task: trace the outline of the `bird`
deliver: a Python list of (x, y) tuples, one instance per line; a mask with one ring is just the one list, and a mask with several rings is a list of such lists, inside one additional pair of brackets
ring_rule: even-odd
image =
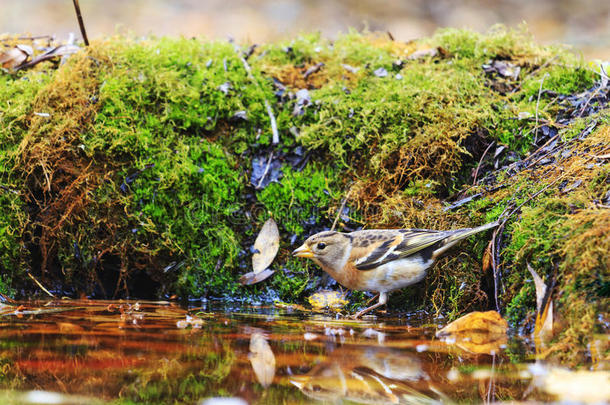
[(311, 259), (342, 286), (352, 290), (372, 291), (380, 294), (377, 303), (358, 312), (352, 317), (356, 319), (387, 303), (389, 293), (424, 280), (428, 270), (437, 259), (458, 242), (474, 234), (496, 227), (499, 223), (495, 221), (478, 227), (443, 231), (424, 229), (382, 229), (360, 230), (349, 233), (330, 231), (319, 232), (311, 236), (299, 247), (292, 252), (293, 256)]

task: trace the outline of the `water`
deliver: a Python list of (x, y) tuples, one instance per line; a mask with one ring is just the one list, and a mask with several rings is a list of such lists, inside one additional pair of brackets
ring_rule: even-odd
[(514, 400), (545, 401), (603, 401), (606, 396), (589, 398), (586, 393), (562, 392), (568, 385), (561, 381), (577, 381), (578, 386), (592, 385), (599, 394), (599, 386), (610, 379), (607, 371), (585, 371), (578, 373), (536, 361), (534, 344), (526, 337), (512, 336), (480, 341), (474, 339), (457, 344), (435, 338), (437, 324), (423, 313), (405, 318), (380, 317), (357, 321), (338, 319), (334, 315), (292, 311), (284, 308), (258, 307), (222, 312), (209, 312), (195, 308), (187, 310), (172, 303), (61, 300), (0, 307), (0, 403), (90, 403), (111, 401), (115, 403), (196, 403), (217, 396), (239, 398), (250, 404), (339, 402), (374, 404), (457, 402), (464, 403), (485, 403)]

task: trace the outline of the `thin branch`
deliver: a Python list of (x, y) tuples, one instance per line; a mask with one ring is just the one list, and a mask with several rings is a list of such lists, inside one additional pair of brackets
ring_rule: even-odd
[(89, 46), (89, 43), (84, 24), (80, 9), (79, 2), (78, 0), (73, 0), (73, 2), (75, 9), (80, 29), (84, 42), (86, 46)]
[(495, 141), (492, 141), (488, 146), (481, 157), (476, 168), (474, 175), (473, 183), (471, 184), (475, 185), (480, 167), (484, 158), (489, 150), (495, 143)]
[(536, 106), (535, 119), (536, 119), (535, 124), (534, 143), (538, 142), (537, 141), (538, 130), (539, 112), (539, 104), (541, 96), (542, 91), (542, 87), (545, 79), (548, 77), (548, 73), (545, 73), (541, 80), (538, 95)]
[(47, 294), (53, 298), (57, 298), (45, 288), (30, 272), (27, 272), (27, 274), (42, 290)]
[(264, 179), (268, 173), (270, 166), (272, 162), (273, 156), (273, 151), (271, 151), (270, 155), (268, 160), (263, 174), (260, 179), (258, 184), (256, 185), (256, 189), (260, 189), (263, 183)]
[(350, 188), (343, 199), (340, 207), (337, 213), (331, 228), (332, 229), (329, 230), (334, 231), (334, 230), (342, 212), (345, 206), (351, 192), (351, 186)]

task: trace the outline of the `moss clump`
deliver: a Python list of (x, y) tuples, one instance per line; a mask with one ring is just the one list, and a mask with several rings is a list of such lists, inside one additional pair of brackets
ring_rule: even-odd
[[(419, 307), (454, 317), (467, 310), (496, 306), (495, 299), (515, 325), (528, 326), (533, 314), (533, 291), (526, 268), (528, 263), (545, 278), (556, 277), (561, 309), (569, 318), (581, 313), (591, 331), (593, 315), (608, 292), (603, 260), (592, 241), (603, 235), (605, 223), (591, 204), (607, 205), (607, 162), (603, 159), (608, 131), (607, 94), (597, 76), (578, 59), (561, 49), (537, 45), (525, 31), (496, 27), (484, 34), (463, 30), (442, 30), (430, 38), (408, 43), (395, 42), (381, 35), (351, 32), (332, 42), (315, 34), (263, 46), (246, 56), (233, 43), (161, 38), (111, 38), (95, 43), (60, 66), (42, 64), (34, 71), (0, 75), (0, 141), (0, 227), (4, 249), (0, 257), (2, 270), (30, 268), (47, 284), (66, 293), (84, 293), (95, 296), (255, 297), (265, 299), (297, 300), (326, 283), (311, 263), (291, 258), (289, 252), (308, 235), (330, 227), (344, 196), (349, 195), (338, 229), (401, 227), (448, 229), (496, 221), (504, 212), (515, 211), (498, 239), (497, 256), (502, 284), (480, 265), (490, 234), (480, 234), (462, 243), (461, 251), (439, 261), (423, 284), (394, 295), (393, 308), (407, 310)], [(270, 216), (278, 222), (283, 242), (273, 267), (278, 273), (263, 285), (238, 290), (237, 277), (249, 271), (250, 247), (260, 226)], [(274, 146), (267, 103), (276, 116), (281, 142)], [(254, 180), (254, 171), (262, 160), (269, 159), (268, 180)], [(4, 278), (6, 288), (15, 287), (20, 269)], [(454, 206), (447, 204), (468, 196), (473, 200)], [(567, 309), (571, 303), (587, 310)]]

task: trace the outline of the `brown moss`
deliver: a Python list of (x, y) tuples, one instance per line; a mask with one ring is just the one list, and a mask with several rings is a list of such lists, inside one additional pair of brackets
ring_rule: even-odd
[(306, 76), (307, 71), (315, 67), (318, 62), (310, 62), (299, 66), (296, 66), (289, 64), (281, 66), (267, 65), (264, 67), (267, 74), (279, 80), (284, 85), (293, 90), (306, 89), (316, 89), (325, 85), (329, 80), (327, 73), (323, 65), (317, 71)]

